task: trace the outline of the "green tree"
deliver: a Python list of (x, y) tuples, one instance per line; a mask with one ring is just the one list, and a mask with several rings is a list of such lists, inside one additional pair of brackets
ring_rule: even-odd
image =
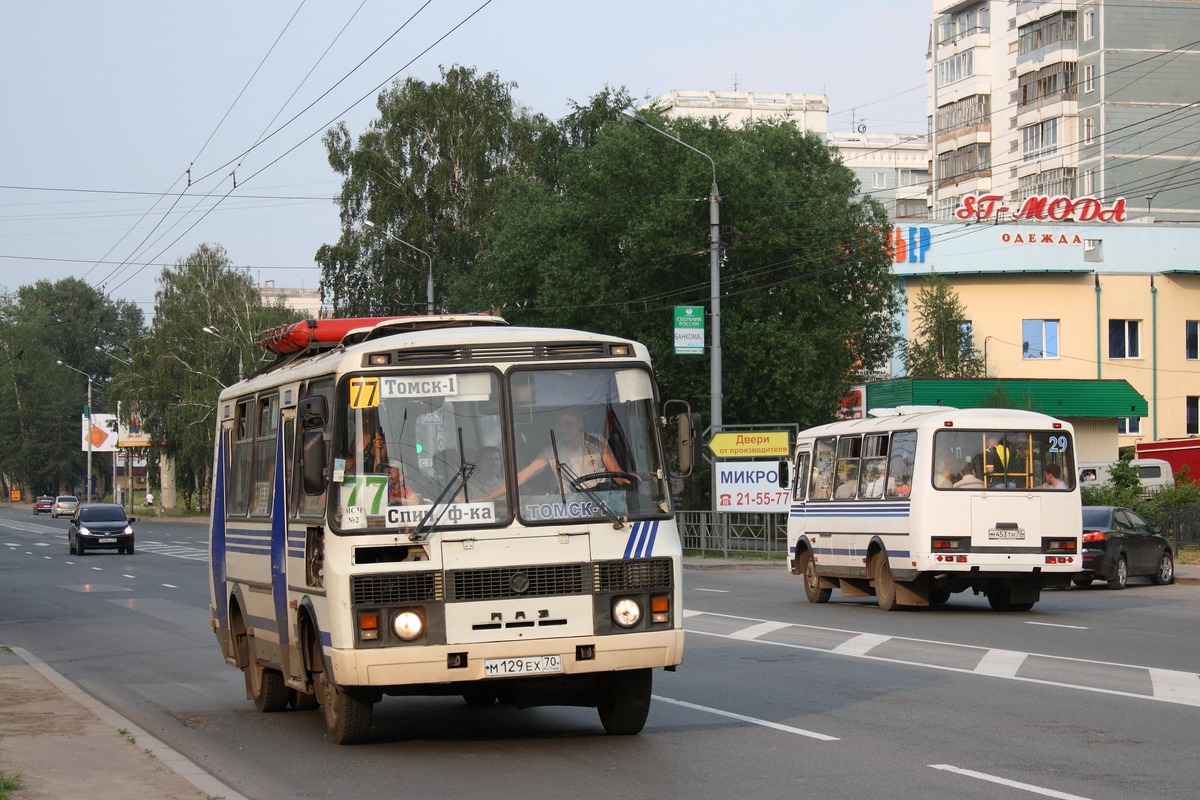
[[(0, 431), (8, 445), (0, 450), (0, 470), (18, 486), (32, 493), (55, 493), (83, 488), (86, 457), (81, 447), (81, 418), (87, 399), (87, 375), (92, 376), (92, 412), (99, 413), (108, 408), (107, 387), (114, 363), (96, 350), (134, 339), (142, 328), (142, 314), (133, 303), (111, 301), (83, 281), (71, 278), (56, 282), (42, 280), (22, 287), (0, 302), (0, 415)], [(93, 474), (104, 474), (103, 463), (93, 458)]]
[[(421, 255), (390, 237), (398, 238), (430, 254), (436, 287), (444, 287), (449, 275), (471, 270), (482, 244), (482, 225), (492, 212), (505, 175), (538, 157), (537, 135), (551, 131), (543, 117), (517, 111), (511, 93), (512, 84), (502, 83), (495, 73), (477, 74), (473, 68), (457, 66), (442, 70), (442, 82), (426, 83), (413, 77), (382, 92), (377, 101), (379, 116), (355, 142), (344, 123), (327, 132), (324, 139), (331, 167), (345, 178), (339, 200), (343, 234), (337, 243), (321, 246), (315, 257), (322, 270), (321, 288), (337, 315), (425, 313), (427, 266)], [(381, 230), (374, 232), (360, 227), (368, 218)], [(554, 151), (553, 141), (545, 142), (550, 154)]]
[(906, 364), (908, 376), (914, 378), (975, 378), (985, 375), (985, 365), (974, 345), (970, 326), (959, 298), (945, 277), (933, 272), (919, 293), (913, 307), (918, 321), (913, 339), (902, 345), (902, 357)]
[(202, 244), (191, 254), (161, 272), (156, 293), (154, 321), (147, 335), (133, 346), (131, 365), (114, 383), (115, 394), (125, 403), (139, 403), (145, 429), (154, 443), (149, 458), (164, 454), (174, 460), (177, 486), (181, 491), (184, 509), (192, 508), (194, 492), (206, 493), (210, 483), (218, 393), (222, 389), (263, 365), (265, 356), (255, 343), (258, 332), (295, 319), (296, 313), (278, 306), (265, 306), (248, 272), (234, 268), (222, 247)]
[[(884, 362), (895, 340), (891, 320), (898, 298), (880, 232), (889, 229), (885, 213), (874, 201), (857, 201), (858, 183), (818, 136), (803, 133), (789, 121), (755, 123), (736, 131), (717, 120), (654, 120), (654, 124), (714, 158), (721, 194), (722, 249), (721, 268), (724, 417), (726, 424), (793, 422), (807, 425), (830, 420), (851, 381), (865, 366)], [(688, 399), (697, 410), (709, 408), (708, 358), (673, 355), (672, 308), (676, 305), (710, 305), (709, 192), (713, 177), (708, 160), (640, 126), (620, 124), (614, 112), (606, 124), (570, 141), (551, 180), (545, 171), (514, 176), (497, 208), (476, 270), (458, 276), (450, 294), (452, 307), (501, 308), (512, 323), (566, 326), (627, 336), (647, 343), (658, 368), (664, 398)]]

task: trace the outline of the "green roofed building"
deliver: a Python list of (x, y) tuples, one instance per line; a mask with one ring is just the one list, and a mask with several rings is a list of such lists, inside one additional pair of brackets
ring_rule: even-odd
[(864, 410), (907, 405), (941, 405), (960, 408), (993, 407), (1009, 407), (1037, 411), (1069, 422), (1076, 430), (1077, 461), (1109, 461), (1118, 458), (1117, 419), (1146, 416), (1148, 412), (1147, 400), (1125, 380), (1049, 379), (911, 379), (905, 378), (870, 383), (865, 386)]

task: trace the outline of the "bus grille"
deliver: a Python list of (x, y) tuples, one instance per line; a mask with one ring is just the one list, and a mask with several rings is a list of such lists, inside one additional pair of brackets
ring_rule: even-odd
[(670, 558), (656, 558), (654, 559), (640, 559), (599, 562), (594, 565), (595, 592), (615, 592), (654, 589), (671, 589), (673, 584), (673, 567)]
[(448, 573), (449, 595), (448, 600), (459, 601), (486, 600), (520, 597), (541, 597), (585, 594), (587, 590), (585, 576), (586, 564), (558, 564), (552, 565), (502, 567), (490, 569), (453, 571)]
[(442, 584), (440, 572), (414, 572), (410, 573), (356, 575), (352, 577), (352, 602), (356, 605), (377, 605), (439, 601), (442, 597)]

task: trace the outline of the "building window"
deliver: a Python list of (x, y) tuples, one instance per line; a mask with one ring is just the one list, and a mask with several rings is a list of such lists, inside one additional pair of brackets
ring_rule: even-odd
[(1052, 155), (1057, 152), (1058, 144), (1057, 126), (1058, 118), (1053, 118), (1021, 128), (1023, 160), (1028, 161), (1035, 160), (1041, 157)]
[(1074, 42), (1077, 35), (1076, 30), (1077, 12), (1072, 10), (1058, 13), (1021, 27), (1018, 34), (1018, 55), (1023, 56), (1045, 47), (1065, 42)]
[(1084, 41), (1092, 40), (1095, 36), (1095, 15), (1094, 10), (1085, 10), (1083, 18), (1083, 32), (1082, 37)]
[(1092, 144), (1094, 139), (1094, 119), (1091, 117), (1085, 117), (1083, 120), (1083, 134), (1084, 144)]
[(1200, 321), (1192, 320), (1185, 321), (1185, 358), (1188, 360), (1196, 360), (1200, 359)]
[(1082, 190), (1085, 195), (1090, 196), (1094, 193), (1094, 170), (1090, 169), (1084, 171)]
[(1109, 358), (1114, 359), (1135, 359), (1140, 357), (1139, 335), (1140, 331), (1140, 320), (1109, 320)]
[(1200, 435), (1200, 396), (1186, 396), (1186, 429), (1185, 433), (1189, 436)]
[(1140, 417), (1125, 417), (1123, 418), (1118, 418), (1117, 425), (1117, 429), (1118, 435), (1135, 435), (1140, 434)]
[(937, 64), (937, 86), (945, 86), (967, 78), (974, 75), (973, 62), (973, 48), (964, 52), (953, 55)]
[(1024, 359), (1059, 358), (1059, 320), (1025, 319), (1022, 323), (1022, 350)]
[(886, 188), (886, 178), (884, 172), (872, 172), (872, 187), (875, 189), (881, 189)]
[(1090, 93), (1094, 91), (1094, 65), (1089, 64), (1084, 66), (1084, 93)]

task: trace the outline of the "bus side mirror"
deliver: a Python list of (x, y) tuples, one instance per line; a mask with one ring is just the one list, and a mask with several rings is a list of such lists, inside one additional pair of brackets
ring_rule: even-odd
[(677, 439), (678, 453), (677, 457), (681, 478), (690, 475), (699, 463), (701, 458), (700, 436), (701, 432), (701, 421), (699, 413), (690, 412), (677, 415)]
[(301, 430), (306, 431), (325, 428), (327, 420), (327, 409), (326, 400), (323, 395), (311, 395), (301, 399), (298, 406), (298, 413)]
[(308, 495), (320, 495), (325, 491), (326, 453), (323, 432), (319, 430), (306, 430), (302, 433), (301, 448), (303, 491)]
[(778, 479), (777, 484), (779, 488), (784, 489), (790, 488), (790, 463), (785, 460), (781, 460), (778, 464)]

